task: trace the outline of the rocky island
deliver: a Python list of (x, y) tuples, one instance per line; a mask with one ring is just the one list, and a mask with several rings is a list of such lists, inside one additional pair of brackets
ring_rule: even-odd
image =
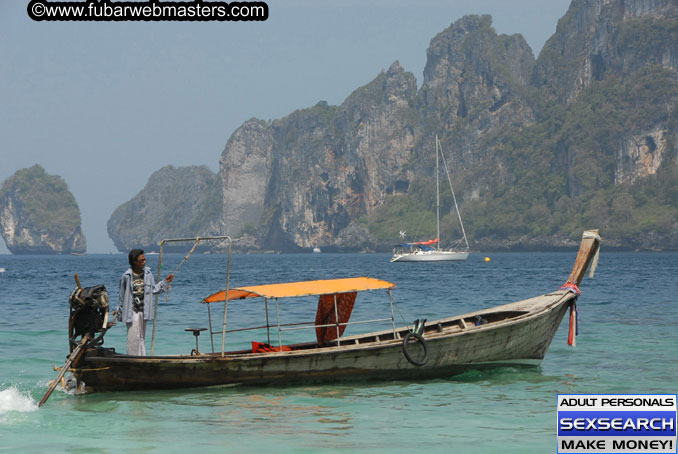
[(221, 204), (221, 185), (219, 177), (205, 166), (195, 166), (181, 167), (167, 166), (153, 173), (143, 189), (133, 198), (116, 209), (107, 223), (108, 233), (118, 250), (127, 251), (133, 248), (142, 248), (147, 251), (158, 251), (160, 240), (170, 238), (182, 238), (188, 236), (209, 236), (218, 235), (220, 230)]
[(54, 175), (48, 175), (40, 165), (35, 165), (29, 168), (22, 169), (3, 182), (0, 188), (0, 220), (1, 232), (9, 251), (14, 254), (82, 254), (86, 252), (86, 240), (81, 228), (81, 220), (79, 208), (74, 197), (61, 177)]
[[(210, 179), (220, 192), (207, 199), (197, 191), (185, 214), (152, 198), (134, 210), (154, 209), (157, 218), (190, 218), (192, 223), (180, 222), (175, 231), (185, 237), (216, 229), (235, 238), (247, 238), (252, 250), (309, 251), (317, 245), (324, 250), (389, 250), (402, 232), (407, 231), (407, 240), (430, 239), (435, 233), (435, 160), (431, 158), (435, 135), (440, 137), (469, 240), (473, 249), (508, 250), (573, 248), (583, 229), (594, 227), (604, 230), (604, 246), (625, 249), (678, 249), (678, 108), (678, 3), (671, 1), (614, 0), (604, 1), (574, 0), (536, 59), (522, 35), (496, 34), (490, 16), (465, 16), (431, 38), (422, 85), (396, 61), (367, 84), (358, 88), (336, 107), (323, 101), (275, 120), (250, 119), (231, 134), (220, 157), (219, 178)], [(114, 239), (137, 234), (139, 242), (157, 243), (162, 237), (154, 222), (120, 224), (116, 214), (108, 223)], [(452, 219), (452, 198), (449, 192), (441, 194), (441, 223), (449, 227), (440, 237), (457, 238), (462, 235)], [(193, 209), (199, 205), (221, 218), (193, 216)]]

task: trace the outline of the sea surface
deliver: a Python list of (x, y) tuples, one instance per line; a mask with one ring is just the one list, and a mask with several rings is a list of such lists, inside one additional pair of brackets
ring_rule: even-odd
[[(0, 452), (149, 452), (310, 453), (314, 452), (399, 453), (547, 453), (556, 451), (556, 397), (558, 393), (666, 394), (678, 392), (678, 253), (618, 253), (602, 251), (594, 279), (585, 277), (579, 302), (580, 329), (576, 347), (567, 347), (568, 322), (564, 320), (541, 366), (529, 368), (510, 367), (433, 380), (385, 381), (279, 387), (222, 387), (171, 391), (70, 394), (58, 389), (41, 409), (36, 406), (67, 355), (68, 296), (75, 286), (73, 274), (78, 274), (83, 286), (106, 285), (114, 309), (117, 305), (119, 277), (128, 265), (124, 254), (76, 256), (0, 256)], [(389, 263), (389, 254), (291, 254), (233, 255), (231, 286), (355, 276), (370, 276), (395, 282), (396, 323), (411, 324), (415, 318), (436, 319), (522, 299), (555, 290), (568, 278), (576, 252), (475, 254), (460, 263)], [(194, 337), (183, 328), (208, 326), (207, 310), (201, 299), (225, 287), (226, 256), (196, 253), (178, 270), (169, 295), (160, 296), (154, 347), (156, 354), (189, 353), (195, 346)], [(385, 292), (367, 292), (358, 296), (353, 315), (378, 318), (389, 314)], [(229, 323), (262, 323), (263, 303), (241, 302), (228, 305)], [(316, 301), (284, 301), (279, 312), (285, 316), (313, 320)], [(246, 347), (251, 340), (266, 341), (265, 333), (246, 332), (227, 336), (227, 347)], [(125, 326), (111, 328), (104, 345), (125, 351)], [(176, 253), (164, 256), (165, 273), (175, 270), (185, 255)], [(313, 331), (293, 331), (282, 342), (313, 338)], [(201, 351), (211, 350), (208, 334), (199, 337)], [(158, 255), (148, 255), (148, 265), (157, 273)], [(224, 309), (214, 306), (217, 331)], [(146, 348), (150, 350), (153, 326), (149, 323)], [(354, 325), (345, 334), (355, 334), (362, 325)]]

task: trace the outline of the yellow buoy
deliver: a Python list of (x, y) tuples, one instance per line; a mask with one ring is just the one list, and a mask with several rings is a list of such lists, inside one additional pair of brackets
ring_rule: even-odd
[(485, 257), (484, 260), (485, 262), (489, 262), (491, 261), (489, 257)]

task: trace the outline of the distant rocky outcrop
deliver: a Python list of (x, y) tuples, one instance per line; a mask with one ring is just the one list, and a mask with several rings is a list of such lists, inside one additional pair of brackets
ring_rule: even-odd
[(134, 198), (118, 207), (107, 222), (108, 233), (118, 250), (127, 251), (133, 248), (141, 248), (148, 251), (158, 251), (161, 239), (214, 236), (220, 232), (221, 206), (221, 179), (205, 166), (174, 167), (166, 166), (153, 174), (145, 186)]
[(40, 165), (35, 165), (29, 168), (19, 170), (12, 176), (4, 181), (0, 189), (0, 220), (1, 232), (9, 251), (14, 254), (49, 254), (86, 253), (86, 241), (81, 229), (81, 219), (79, 209), (75, 199), (62, 178), (54, 175), (48, 175)]

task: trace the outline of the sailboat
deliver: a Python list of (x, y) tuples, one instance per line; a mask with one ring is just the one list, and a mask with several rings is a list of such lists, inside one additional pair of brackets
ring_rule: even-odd
[[(436, 205), (437, 227), (437, 237), (433, 240), (414, 242), (410, 242), (397, 245), (394, 249), (394, 254), (390, 261), (393, 262), (420, 262), (443, 261), (462, 261), (467, 259), (470, 253), (470, 249), (463, 225), (448, 169), (441, 148), (437, 134), (435, 139), (436, 147)], [(453, 198), (455, 209), (461, 228), (466, 248), (462, 249), (449, 248), (445, 249), (440, 247), (440, 205), (439, 182), (439, 157), (442, 156), (443, 162)], [(405, 237), (405, 233), (401, 231), (401, 237)]]

